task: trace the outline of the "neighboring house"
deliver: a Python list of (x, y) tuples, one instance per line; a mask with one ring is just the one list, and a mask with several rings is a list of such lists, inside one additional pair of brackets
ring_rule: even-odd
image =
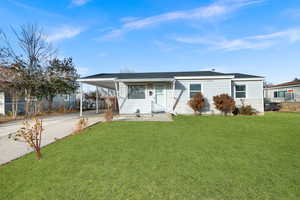
[(300, 102), (300, 80), (296, 80), (292, 81), (283, 83), (277, 85), (267, 86), (264, 89), (264, 97), (267, 102)]
[[(62, 108), (67, 109), (76, 109), (76, 95), (74, 94), (67, 94), (65, 95), (59, 95), (55, 96), (53, 100), (53, 104), (52, 108), (53, 110), (57, 110)], [(0, 91), (0, 115), (4, 115), (9, 113), (12, 112), (12, 99), (10, 94), (6, 92)], [(18, 101), (18, 109), (17, 113), (20, 114), (24, 114), (25, 112), (25, 106), (26, 102), (25, 98), (19, 98)], [(47, 111), (49, 104), (47, 100), (43, 98), (42, 105), (42, 110)], [(33, 99), (30, 106), (30, 111), (34, 113), (34, 109), (36, 109), (36, 101)]]
[[(12, 112), (12, 96), (11, 92), (9, 88), (9, 83), (13, 82), (12, 75), (13, 73), (8, 67), (0, 66), (0, 115), (4, 115), (9, 113)], [(55, 96), (53, 100), (53, 107), (52, 105), (53, 110), (56, 110), (61, 108), (68, 109), (75, 109), (76, 107), (76, 95), (75, 93), (73, 94), (60, 94)], [(25, 109), (26, 99), (22, 97), (18, 99), (18, 109), (17, 113), (19, 114), (23, 114), (25, 113)], [(37, 109), (36, 102), (36, 101), (33, 97), (30, 107), (30, 111), (32, 112)], [(44, 98), (42, 102), (42, 105), (44, 110), (48, 110), (49, 102)]]
[(195, 93), (202, 92), (206, 100), (206, 104), (203, 113), (209, 114), (220, 113), (216, 109), (213, 102), (213, 97), (217, 95), (225, 93), (231, 95), (235, 100), (237, 105), (250, 105), (260, 113), (264, 113), (263, 90), (264, 77), (237, 73), (222, 73), (211, 71), (195, 71), (191, 72), (164, 72), (142, 73), (122, 73), (98, 74), (79, 79), (80, 82), (100, 87), (116, 90), (120, 114), (133, 114), (139, 112), (143, 114), (147, 114), (163, 112), (167, 112), (177, 114), (192, 114), (193, 110), (189, 107), (188, 102)]

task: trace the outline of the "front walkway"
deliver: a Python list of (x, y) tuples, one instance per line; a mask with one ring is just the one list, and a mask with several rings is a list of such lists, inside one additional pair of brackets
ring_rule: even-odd
[(135, 115), (123, 115), (115, 116), (114, 119), (116, 121), (161, 121), (159, 122), (166, 121), (173, 121), (171, 114), (167, 113), (160, 113), (162, 114), (157, 114), (149, 115), (151, 114), (146, 115), (142, 115), (139, 117), (138, 117)]
[[(79, 113), (70, 113), (72, 114), (67, 114), (55, 116), (43, 117), (43, 123), (44, 131), (42, 137), (42, 147), (53, 142), (68, 135), (74, 131), (76, 123), (80, 120)], [(32, 151), (32, 149), (28, 147), (26, 143), (22, 142), (14, 141), (8, 138), (9, 134), (12, 134), (22, 127), (22, 121), (16, 121), (10, 122), (0, 124), (0, 165), (15, 159)], [(97, 114), (93, 111), (94, 112), (84, 112), (83, 116), (88, 118), (88, 126), (89, 126), (103, 120), (103, 115)]]

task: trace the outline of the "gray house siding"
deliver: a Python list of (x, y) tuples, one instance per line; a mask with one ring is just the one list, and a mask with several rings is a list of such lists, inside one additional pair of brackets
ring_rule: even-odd
[[(152, 113), (153, 105), (153, 98), (149, 96), (149, 92), (152, 91), (155, 85), (164, 85), (166, 89), (165, 88), (166, 100), (166, 112), (173, 112), (173, 104), (175, 108), (174, 112), (178, 114), (193, 114), (193, 110), (189, 107), (188, 102), (190, 99), (190, 84), (201, 84), (201, 91), (205, 97), (206, 103), (202, 113), (207, 114), (217, 114), (221, 113), (215, 108), (213, 101), (214, 96), (226, 93), (234, 97), (237, 105), (240, 106), (244, 103), (244, 105), (250, 105), (259, 112), (262, 113), (264, 112), (263, 98), (263, 81), (237, 81), (230, 79), (212, 79), (207, 80), (203, 79), (199, 79), (195, 80), (176, 80), (175, 85), (175, 95), (173, 100), (173, 94), (172, 83), (127, 83), (119, 82), (119, 94), (118, 99), (120, 111), (120, 114), (134, 114), (138, 109), (140, 113), (144, 114), (148, 114)], [(128, 99), (128, 85), (145, 85), (146, 89), (145, 94), (145, 99)], [(236, 84), (242, 85), (246, 85), (246, 98), (241, 99), (235, 97), (235, 88), (234, 90)]]
[(263, 90), (263, 81), (235, 81), (234, 79), (233, 84), (233, 85), (237, 85), (235, 84), (241, 85), (245, 85), (246, 87), (246, 98), (236, 98), (235, 91), (235, 87), (233, 87), (233, 95), (235, 99), (236, 103), (237, 106), (241, 106), (244, 102), (244, 105), (250, 105), (257, 111), (261, 113), (265, 112), (264, 111), (264, 107)]
[[(168, 112), (176, 114), (192, 114), (193, 111), (188, 104), (191, 95), (201, 91), (205, 98), (206, 102), (204, 109), (201, 111), (205, 114), (217, 114), (221, 113), (215, 107), (213, 101), (213, 97), (225, 93), (235, 98), (237, 105), (250, 105), (255, 108), (258, 112), (264, 113), (263, 104), (263, 77), (238, 73), (223, 73), (211, 71), (192, 71), (188, 72), (160, 72), (138, 73), (110, 73), (98, 74), (81, 78), (80, 82), (92, 85), (116, 89), (120, 114), (133, 114), (138, 112), (143, 114), (147, 114), (159, 112)], [(239, 87), (238, 96), (236, 96), (235, 85), (243, 85), (243, 87)], [(241, 95), (241, 90), (243, 90)]]
[(289, 86), (274, 88), (265, 88), (264, 91), (264, 97), (266, 101), (271, 102), (279, 102), (277, 103), (283, 102), (290, 101), (283, 97), (275, 97), (274, 94), (276, 92), (285, 92), (289, 90), (293, 90), (294, 92), (294, 99), (292, 101), (296, 102), (300, 102), (300, 85), (298, 86)]
[[(172, 108), (172, 93), (171, 84), (162, 82), (154, 83), (143, 82), (139, 83), (128, 83), (120, 82), (119, 85), (119, 94), (118, 99), (120, 114), (131, 114), (136, 113), (137, 109), (138, 110), (143, 114), (150, 114), (152, 111), (153, 103), (153, 97), (149, 96), (149, 92), (153, 90), (156, 85), (160, 85), (165, 87), (165, 94), (166, 112), (171, 112)], [(128, 99), (128, 85), (144, 85), (146, 89), (145, 92), (145, 99)]]
[(203, 109), (203, 113), (208, 114), (214, 114), (214, 113), (218, 114), (219, 112), (220, 111), (216, 110), (213, 104), (213, 96), (214, 96), (225, 93), (231, 95), (231, 79), (218, 79), (214, 80), (177, 80), (176, 83), (176, 90), (175, 94), (176, 94), (175, 98), (179, 98), (177, 104), (175, 108), (175, 113), (182, 114), (190, 114), (194, 113), (193, 111), (188, 104), (188, 102), (190, 99), (190, 84), (201, 84), (201, 91), (206, 101), (205, 108)]

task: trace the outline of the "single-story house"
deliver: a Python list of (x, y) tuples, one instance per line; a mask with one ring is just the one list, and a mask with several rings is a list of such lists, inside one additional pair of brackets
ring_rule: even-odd
[(300, 80), (295, 80), (293, 81), (287, 82), (275, 85), (267, 86), (264, 89), (264, 97), (267, 103), (268, 102), (279, 102), (277, 103), (286, 102), (300, 102)]
[(134, 113), (148, 114), (164, 112), (176, 114), (192, 114), (193, 110), (189, 107), (188, 102), (195, 93), (202, 92), (206, 100), (206, 104), (203, 113), (208, 114), (218, 114), (219, 112), (215, 107), (213, 101), (213, 97), (217, 95), (226, 93), (233, 97), (238, 105), (251, 105), (259, 113), (264, 113), (263, 85), (264, 77), (238, 73), (223, 73), (212, 71), (191, 71), (189, 72), (161, 72), (139, 73), (103, 73), (81, 78), (79, 82), (115, 90), (118, 102), (119, 110), (119, 114), (136, 114)]

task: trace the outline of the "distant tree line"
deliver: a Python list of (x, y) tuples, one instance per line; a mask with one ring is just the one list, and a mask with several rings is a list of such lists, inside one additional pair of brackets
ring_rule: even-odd
[[(57, 51), (53, 48), (52, 44), (47, 41), (46, 35), (41, 27), (37, 25), (28, 24), (26, 25), (22, 25), (17, 28), (12, 27), (11, 29), (13, 37), (8, 38), (6, 33), (0, 29), (0, 79), (2, 83), (0, 87), (11, 94), (12, 100), (12, 113), (15, 118), (17, 114), (18, 99), (22, 97), (26, 99), (25, 110), (26, 115), (31, 114), (29, 109), (29, 107), (33, 100), (38, 104), (37, 108), (41, 107), (41, 103), (44, 98), (48, 100), (49, 104), (49, 111), (51, 111), (54, 97), (59, 94), (70, 94), (75, 92), (78, 87), (77, 79), (79, 78), (77, 71), (72, 58), (65, 58), (61, 59), (57, 58)], [(41, 112), (38, 108), (36, 112)]]

